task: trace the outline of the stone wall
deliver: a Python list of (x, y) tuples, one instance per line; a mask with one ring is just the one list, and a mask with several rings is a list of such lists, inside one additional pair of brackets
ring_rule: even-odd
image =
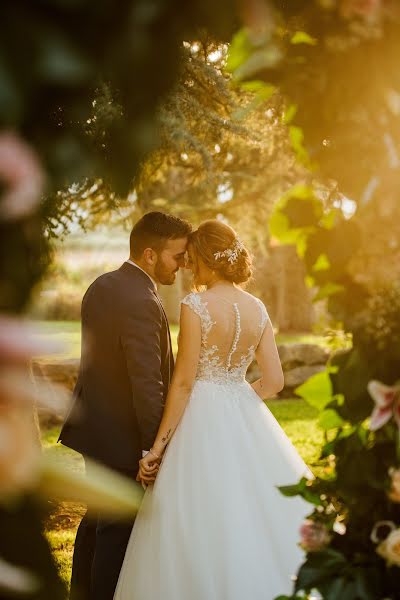
[[(56, 396), (57, 392), (56, 385), (65, 388), (68, 392), (72, 392), (76, 382), (78, 374), (80, 359), (59, 360), (37, 359), (32, 361), (32, 372), (35, 380), (39, 382), (46, 382), (50, 387), (49, 394), (54, 393)], [(65, 415), (60, 413), (58, 414), (50, 413), (49, 411), (38, 406), (37, 412), (40, 425), (46, 427), (57, 424), (63, 421)], [(56, 401), (54, 404), (57, 405)]]

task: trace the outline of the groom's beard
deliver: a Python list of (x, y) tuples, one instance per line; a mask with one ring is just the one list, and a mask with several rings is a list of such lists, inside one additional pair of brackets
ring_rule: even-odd
[(160, 284), (165, 285), (171, 285), (175, 282), (178, 269), (171, 271), (171, 269), (168, 269), (166, 265), (159, 259), (156, 264), (154, 274), (155, 274), (155, 278)]

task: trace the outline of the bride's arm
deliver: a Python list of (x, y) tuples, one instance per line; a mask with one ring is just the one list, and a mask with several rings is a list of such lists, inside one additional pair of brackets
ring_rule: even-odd
[(201, 324), (199, 316), (192, 311), (187, 305), (182, 304), (181, 308), (179, 342), (178, 354), (170, 388), (168, 393), (162, 418), (155, 441), (152, 448), (152, 452), (159, 456), (163, 453), (182, 417), (193, 386), (197, 370), (201, 345)]
[(283, 389), (284, 385), (284, 378), (280, 360), (275, 341), (274, 333), (271, 322), (268, 320), (258, 347), (256, 351), (256, 359), (261, 371), (261, 378), (252, 384), (254, 391), (263, 399), (273, 396)]

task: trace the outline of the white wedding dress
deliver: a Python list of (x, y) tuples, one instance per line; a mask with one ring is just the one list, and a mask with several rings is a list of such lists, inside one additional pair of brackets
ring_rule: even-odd
[(292, 579), (305, 555), (298, 545), (300, 523), (310, 511), (310, 505), (298, 497), (286, 499), (275, 486), (295, 483), (301, 475), (313, 476), (267, 407), (245, 380), (246, 371), (253, 359), (268, 318), (264, 305), (256, 297), (236, 289), (238, 302), (230, 303), (209, 290), (202, 293), (191, 293), (183, 300), (201, 319), (202, 345), (197, 375), (191, 395), (180, 423), (165, 453), (154, 487), (147, 490), (133, 528), (114, 598), (120, 600), (271, 600), (292, 590)]

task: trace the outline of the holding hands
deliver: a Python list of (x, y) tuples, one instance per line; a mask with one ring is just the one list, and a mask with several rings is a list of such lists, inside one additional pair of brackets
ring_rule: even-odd
[(157, 476), (159, 469), (162, 457), (156, 453), (151, 449), (139, 462), (139, 471), (136, 480), (141, 483), (142, 487), (146, 489), (148, 485), (153, 484)]

